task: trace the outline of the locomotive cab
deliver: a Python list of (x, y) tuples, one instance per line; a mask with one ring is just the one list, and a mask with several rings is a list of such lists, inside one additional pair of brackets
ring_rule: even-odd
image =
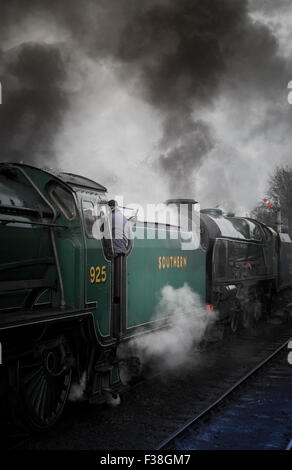
[[(107, 191), (103, 186), (81, 177), (51, 170), (43, 170), (27, 165), (5, 163), (0, 165), (0, 239), (1, 243), (0, 260), (0, 339), (4, 366), (0, 369), (2, 374), (7, 374), (5, 381), (1, 376), (0, 393), (3, 384), (9, 383), (9, 395), (17, 401), (17, 415), (22, 416), (29, 426), (41, 430), (52, 426), (60, 416), (70, 390), (71, 380), (85, 370), (89, 375), (90, 364), (95, 354), (97, 339), (95, 334), (94, 315), (98, 296), (94, 297), (94, 306), (87, 297), (85, 264), (94, 262), (89, 259), (90, 251), (84, 248), (85, 244), (82, 209), (77, 195), (85, 189), (100, 198)], [(94, 239), (96, 253), (103, 250)], [(108, 306), (111, 299), (108, 294)]]

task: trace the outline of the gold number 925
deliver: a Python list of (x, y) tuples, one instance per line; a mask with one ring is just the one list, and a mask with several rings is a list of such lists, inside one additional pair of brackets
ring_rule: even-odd
[(101, 266), (103, 267), (98, 266), (94, 267), (95, 266), (91, 266), (90, 269), (90, 280), (91, 284), (98, 283), (105, 283), (107, 278), (106, 270), (106, 266)]

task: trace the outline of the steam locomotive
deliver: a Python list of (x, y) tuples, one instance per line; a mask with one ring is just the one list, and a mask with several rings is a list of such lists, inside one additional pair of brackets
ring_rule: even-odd
[[(200, 225), (199, 243), (192, 246), (192, 234), (189, 229), (165, 223), (139, 221), (135, 219), (131, 222), (135, 237), (130, 241), (127, 253), (119, 264), (114, 262), (111, 244), (103, 238), (96, 238), (93, 232), (94, 222), (102, 216), (104, 225), (109, 221), (106, 187), (84, 177), (59, 171), (45, 170), (22, 164), (2, 163), (0, 169), (0, 346), (2, 364), (0, 368), (0, 403), (11, 410), (31, 428), (40, 431), (50, 428), (60, 418), (73, 382), (79, 383), (84, 380), (84, 396), (90, 401), (103, 402), (106, 393), (116, 394), (121, 390), (120, 363), (116, 353), (118, 345), (165, 327), (165, 318), (155, 318), (154, 314), (160, 292), (164, 286), (169, 285), (176, 289), (186, 284), (201, 297), (209, 316), (215, 308), (219, 313), (219, 321), (228, 323), (234, 332), (242, 322), (246, 326), (269, 313), (272, 294), (283, 288), (292, 286), (292, 244), (288, 235), (278, 233), (263, 224), (249, 218), (227, 217), (218, 209), (203, 210), (199, 213)], [(167, 204), (185, 204), (191, 215), (195, 200), (170, 200)]]

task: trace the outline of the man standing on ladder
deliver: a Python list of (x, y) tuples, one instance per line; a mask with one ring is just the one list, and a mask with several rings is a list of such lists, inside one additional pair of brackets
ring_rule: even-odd
[(118, 208), (118, 203), (114, 200), (110, 200), (108, 204), (111, 210), (112, 239), (113, 249), (113, 268), (114, 274), (113, 301), (113, 328), (112, 335), (118, 339), (119, 339), (123, 329), (122, 321), (122, 317), (124, 309), (123, 304), (123, 288), (125, 280), (125, 271), (124, 257), (127, 252), (129, 228), (128, 220)]
[(112, 237), (114, 253), (114, 257), (117, 257), (119, 255), (125, 254), (127, 250), (128, 240), (128, 220), (118, 208), (118, 203), (114, 200), (109, 200), (108, 204), (112, 212), (111, 224), (112, 226)]

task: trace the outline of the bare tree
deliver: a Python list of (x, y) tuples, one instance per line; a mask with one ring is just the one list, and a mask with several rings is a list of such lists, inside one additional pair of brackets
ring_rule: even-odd
[(283, 167), (276, 167), (274, 173), (271, 177), (269, 181), (269, 186), (268, 195), (270, 199), (275, 205), (275, 206), (281, 210), (282, 220), (283, 225), (287, 227), (287, 229), (292, 229), (292, 168), (281, 166)]
[(253, 210), (250, 215), (253, 218), (271, 227), (275, 230), (277, 230), (277, 213), (275, 208), (269, 208), (265, 202), (260, 202)]
[(252, 212), (251, 216), (275, 228), (277, 225), (277, 212), (281, 210), (282, 225), (283, 231), (292, 231), (292, 169), (288, 166), (277, 166), (275, 169), (268, 182), (267, 198), (273, 207), (267, 205), (267, 201), (261, 201)]

